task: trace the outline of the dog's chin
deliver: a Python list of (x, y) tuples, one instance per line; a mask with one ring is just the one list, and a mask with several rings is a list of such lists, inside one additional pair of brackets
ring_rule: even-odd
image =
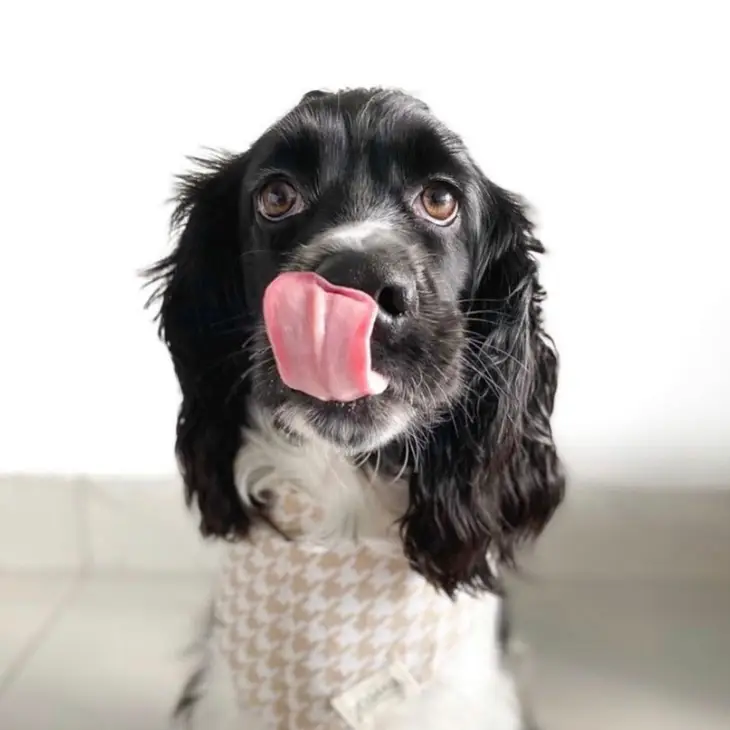
[(361, 398), (351, 402), (324, 402), (300, 393), (292, 393), (275, 411), (276, 420), (285, 429), (307, 441), (315, 440), (324, 442), (344, 454), (352, 456), (368, 453), (381, 448), (408, 431), (414, 420), (414, 408), (390, 398), (386, 394)]

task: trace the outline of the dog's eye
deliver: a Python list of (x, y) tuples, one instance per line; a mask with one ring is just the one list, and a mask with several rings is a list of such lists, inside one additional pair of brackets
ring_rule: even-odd
[(458, 201), (452, 188), (447, 183), (431, 183), (425, 187), (418, 197), (414, 207), (417, 213), (428, 218), (433, 222), (440, 225), (448, 225), (455, 219), (458, 212)]
[(277, 220), (297, 212), (300, 207), (301, 199), (294, 187), (284, 180), (276, 180), (265, 184), (258, 194), (257, 201), (257, 207), (262, 216), (270, 220)]

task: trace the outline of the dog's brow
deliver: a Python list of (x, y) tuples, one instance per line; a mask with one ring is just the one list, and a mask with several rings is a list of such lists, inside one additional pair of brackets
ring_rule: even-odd
[(290, 175), (296, 178), (311, 176), (319, 167), (321, 158), (320, 143), (319, 139), (309, 134), (301, 137), (293, 137), (279, 138), (267, 152), (261, 161), (254, 175), (254, 180), (259, 184), (272, 175)]
[(251, 190), (255, 190), (271, 179), (274, 178), (288, 175), (289, 171), (287, 169), (267, 165), (257, 169), (250, 179), (249, 183), (247, 187)]
[(377, 136), (370, 148), (370, 163), (374, 171), (379, 171), (397, 164), (397, 173), (414, 183), (421, 183), (434, 177), (445, 178), (458, 186), (469, 174), (460, 149), (452, 145), (451, 141), (432, 128), (402, 124), (399, 128), (384, 131)]

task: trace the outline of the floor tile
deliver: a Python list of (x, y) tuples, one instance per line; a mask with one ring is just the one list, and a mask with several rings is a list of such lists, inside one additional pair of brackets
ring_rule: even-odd
[(65, 601), (70, 596), (75, 580), (73, 576), (45, 576), (32, 573), (0, 574), (0, 690), (8, 680), (11, 673), (15, 672), (24, 657), (32, 648), (36, 640), (41, 639), (45, 630)]
[(58, 620), (53, 630), (0, 700), (0, 727), (9, 730), (161, 730), (182, 681), (184, 664), (180, 660), (194, 623), (194, 615), (206, 597), (207, 585), (202, 581), (167, 579), (118, 579), (95, 579), (81, 588), (75, 600)]
[[(567, 719), (591, 708), (583, 699), (589, 697), (600, 718), (614, 718), (616, 724), (604, 727), (628, 727), (629, 709), (636, 706), (636, 730), (655, 726), (638, 722), (639, 717), (648, 718), (653, 713), (661, 729), (675, 726), (671, 718), (695, 717), (696, 723), (687, 727), (710, 728), (713, 716), (730, 718), (730, 586), (713, 583), (627, 581), (603, 583), (599, 581), (552, 581), (544, 583), (518, 584), (515, 597), (515, 621), (529, 648), (531, 682), (547, 711)], [(573, 726), (553, 724), (556, 730)]]
[(693, 701), (626, 678), (621, 679), (614, 674), (601, 672), (594, 665), (570, 661), (566, 662), (549, 656), (541, 656), (536, 662), (540, 681), (535, 683), (531, 695), (537, 708), (539, 727), (543, 730), (728, 730), (727, 713), (716, 705)]

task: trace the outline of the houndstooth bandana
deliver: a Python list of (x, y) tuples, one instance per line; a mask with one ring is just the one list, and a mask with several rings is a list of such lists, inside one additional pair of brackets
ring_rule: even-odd
[(412, 691), (429, 680), (445, 654), (466, 637), (483, 606), (475, 599), (463, 594), (454, 601), (438, 592), (410, 568), (401, 551), (386, 551), (371, 544), (342, 541), (326, 549), (303, 539), (322, 515), (302, 495), (287, 493), (277, 506), (274, 517), (281, 531), (303, 537), (289, 541), (269, 527), (256, 527), (249, 539), (230, 547), (217, 600), (217, 618), (221, 626), (221, 645), (232, 669), (240, 703), (246, 710), (258, 713), (264, 726), (273, 730), (338, 730), (366, 727), (365, 719), (359, 721), (360, 704), (343, 711), (341, 697), (350, 689), (391, 668)]

